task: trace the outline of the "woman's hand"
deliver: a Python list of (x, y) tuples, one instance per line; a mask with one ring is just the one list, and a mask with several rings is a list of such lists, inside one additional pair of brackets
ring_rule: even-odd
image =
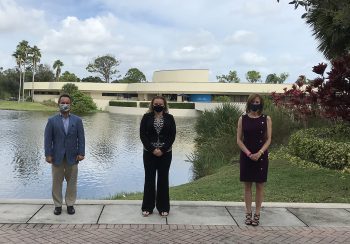
[(251, 154), (249, 158), (254, 161), (258, 161), (262, 154), (260, 153), (262, 152), (256, 152), (258, 153)]
[(163, 152), (158, 148), (156, 148), (153, 152), (154, 155), (158, 157), (162, 156), (163, 154)]

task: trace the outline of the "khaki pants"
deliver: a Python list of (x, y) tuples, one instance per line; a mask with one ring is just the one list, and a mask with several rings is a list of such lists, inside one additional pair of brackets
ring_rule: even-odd
[(60, 166), (52, 164), (52, 195), (55, 207), (61, 207), (63, 202), (62, 195), (62, 187), (64, 178), (66, 179), (67, 185), (65, 196), (65, 202), (67, 206), (73, 206), (76, 200), (77, 192), (77, 182), (78, 168), (78, 164), (68, 165), (65, 158)]

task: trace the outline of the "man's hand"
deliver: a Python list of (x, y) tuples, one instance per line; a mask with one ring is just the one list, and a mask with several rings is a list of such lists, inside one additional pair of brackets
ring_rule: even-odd
[(53, 157), (51, 156), (46, 156), (46, 159), (45, 159), (47, 163), (52, 164), (53, 162)]
[(80, 161), (84, 160), (85, 157), (82, 155), (77, 155), (76, 160), (76, 161)]

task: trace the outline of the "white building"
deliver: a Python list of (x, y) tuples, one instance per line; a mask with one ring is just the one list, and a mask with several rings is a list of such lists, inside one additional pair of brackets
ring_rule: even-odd
[[(147, 101), (151, 100), (154, 95), (160, 94), (166, 96), (168, 100), (181, 102), (186, 101), (195, 102), (200, 111), (200, 104), (205, 103), (209, 105), (218, 96), (229, 96), (232, 102), (239, 103), (245, 103), (250, 93), (257, 93), (263, 95), (268, 95), (273, 92), (282, 93), (284, 88), (291, 88), (292, 84), (276, 84), (254, 83), (227, 83), (211, 82), (208, 80), (209, 76), (209, 70), (205, 69), (189, 69), (185, 70), (169, 70), (155, 71), (153, 75), (152, 82), (138, 83), (96, 83), (80, 82), (74, 83), (82, 92), (92, 97), (99, 109), (108, 110), (110, 100), (124, 100)], [(25, 82), (24, 89), (29, 93), (34, 86), (35, 94), (35, 101), (53, 100), (56, 101), (65, 82), (34, 82), (34, 85), (31, 82)]]

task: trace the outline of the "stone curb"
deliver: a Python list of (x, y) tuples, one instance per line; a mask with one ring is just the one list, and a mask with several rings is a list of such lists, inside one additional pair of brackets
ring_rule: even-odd
[[(350, 209), (350, 203), (300, 203), (278, 202), (264, 202), (262, 207), (287, 208), (337, 208)], [(171, 201), (171, 205), (176, 206), (214, 206), (212, 207), (219, 206), (231, 207), (240, 206), (244, 206), (244, 202), (235, 202), (213, 201)], [(141, 205), (142, 201), (140, 200), (77, 200), (77, 204), (100, 205)], [(53, 204), (52, 199), (0, 199), (0, 204)]]

